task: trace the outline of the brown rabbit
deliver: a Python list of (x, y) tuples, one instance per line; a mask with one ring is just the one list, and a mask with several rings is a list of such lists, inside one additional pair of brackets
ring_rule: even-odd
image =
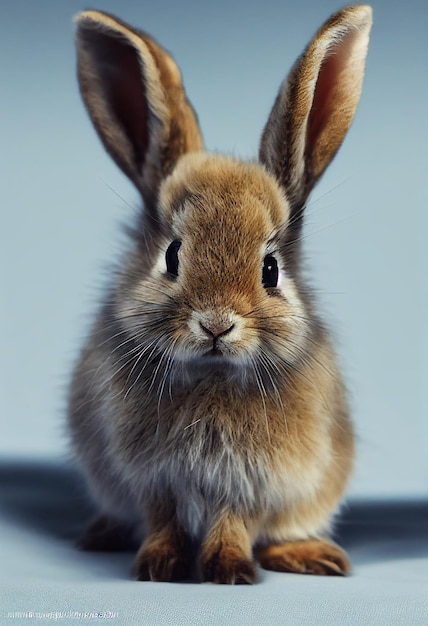
[(82, 96), (103, 145), (140, 191), (145, 206), (130, 232), (130, 248), (115, 276), (76, 368), (71, 387), (68, 418), (76, 455), (102, 512), (81, 542), (86, 549), (120, 549), (132, 528), (144, 538), (133, 567), (138, 580), (176, 581), (190, 577), (196, 563), (201, 580), (219, 583), (251, 584), (256, 578), (255, 558), (265, 569), (302, 573), (343, 575), (351, 569), (346, 554), (327, 538), (332, 518), (352, 470), (354, 451), (353, 434), (343, 385), (327, 331), (316, 310), (314, 299), (301, 274), (300, 237), (304, 209), (309, 193), (337, 151), (351, 123), (360, 96), (371, 21), (371, 8), (353, 5), (334, 14), (317, 33), (281, 87), (262, 136), (258, 163), (246, 163), (224, 156), (205, 153), (196, 116), (185, 94), (179, 69), (171, 57), (153, 39), (105, 13), (88, 10), (77, 15), (78, 72)]

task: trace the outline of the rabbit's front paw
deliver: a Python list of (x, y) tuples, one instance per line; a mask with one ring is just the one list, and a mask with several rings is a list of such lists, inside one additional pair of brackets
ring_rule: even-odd
[(143, 581), (164, 582), (176, 582), (190, 578), (193, 558), (191, 547), (186, 545), (178, 545), (169, 538), (156, 536), (147, 540), (143, 545), (138, 553), (133, 566), (133, 572), (137, 580)]
[(203, 560), (202, 567), (202, 575), (204, 582), (209, 582), (219, 584), (253, 584), (256, 579), (256, 570), (254, 562), (250, 560), (242, 553), (237, 549), (226, 546), (222, 546), (209, 557)]
[(340, 547), (330, 542), (323, 540), (308, 540), (285, 543), (278, 545), (272, 545), (258, 550), (257, 556), (260, 563), (263, 568), (268, 570), (306, 574), (343, 576), (350, 572), (351, 566), (346, 554)]

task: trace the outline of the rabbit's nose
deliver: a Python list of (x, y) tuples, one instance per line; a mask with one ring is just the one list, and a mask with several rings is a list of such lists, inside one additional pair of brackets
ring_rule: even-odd
[(205, 333), (211, 338), (216, 339), (221, 336), (225, 335), (232, 331), (235, 325), (233, 322), (232, 324), (228, 323), (223, 324), (216, 322), (206, 322), (203, 324), (199, 322), (200, 327), (203, 331)]

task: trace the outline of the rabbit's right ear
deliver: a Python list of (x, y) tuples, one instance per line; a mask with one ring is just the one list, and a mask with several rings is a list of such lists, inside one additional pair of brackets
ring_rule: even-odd
[(95, 127), (106, 149), (126, 175), (132, 180), (143, 195), (148, 212), (156, 213), (155, 200), (161, 180), (171, 172), (179, 157), (185, 153), (202, 149), (203, 143), (196, 116), (185, 94), (179, 69), (171, 56), (153, 40), (110, 15), (97, 11), (89, 10), (78, 14), (76, 18), (77, 29), (76, 42), (78, 57), (78, 76), (82, 97)]
[(361, 92), (368, 42), (372, 21), (372, 12), (370, 6), (350, 6), (334, 14), (319, 30), (293, 68), (290, 74), (281, 87), (262, 136), (259, 154), (260, 160), (283, 186), (291, 206), (291, 223), (295, 231), (300, 228), (302, 214), (308, 195), (338, 150), (353, 119)]

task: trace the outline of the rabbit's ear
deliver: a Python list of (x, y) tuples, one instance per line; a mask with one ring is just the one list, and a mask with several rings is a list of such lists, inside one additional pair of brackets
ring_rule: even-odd
[(259, 154), (260, 161), (274, 174), (283, 186), (291, 205), (291, 220), (298, 226), (307, 197), (315, 184), (335, 155), (342, 142), (354, 116), (361, 92), (369, 36), (372, 20), (372, 12), (370, 6), (352, 6), (337, 12), (320, 29), (296, 63), (281, 87), (262, 136)]
[(180, 156), (188, 152), (202, 149), (203, 143), (196, 116), (184, 92), (179, 69), (173, 59), (152, 39), (105, 13), (89, 10), (78, 14), (76, 18), (77, 29), (76, 42), (78, 57), (78, 75), (81, 93), (93, 123), (106, 149), (126, 175), (131, 179), (143, 195), (149, 210), (155, 211), (155, 199), (161, 179), (169, 174)]

